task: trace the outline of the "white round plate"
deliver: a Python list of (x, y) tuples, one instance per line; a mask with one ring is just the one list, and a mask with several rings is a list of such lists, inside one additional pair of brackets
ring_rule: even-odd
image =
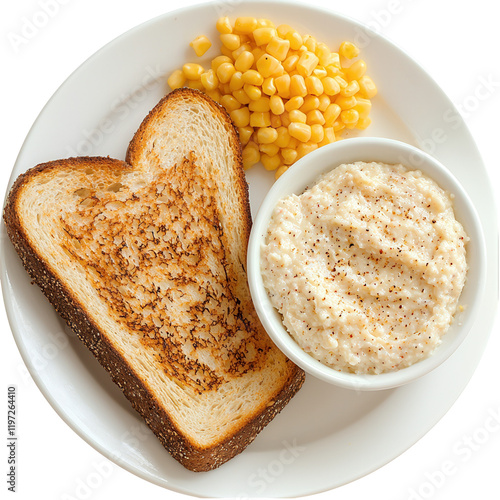
[[(244, 452), (212, 473), (190, 473), (169, 456), (85, 347), (69, 332), (37, 288), (32, 285), (2, 227), (1, 279), (8, 317), (21, 354), (37, 385), (60, 416), (86, 441), (110, 459), (143, 478), (171, 490), (198, 496), (223, 497), (294, 497), (331, 489), (363, 476), (389, 462), (411, 446), (443, 416), (467, 384), (481, 356), (492, 325), (496, 301), (498, 274), (497, 233), (493, 196), (485, 169), (472, 138), (451, 102), (421, 68), (393, 44), (354, 21), (320, 9), (296, 3), (233, 1), (209, 3), (169, 13), (135, 28), (104, 47), (81, 66), (63, 84), (41, 112), (25, 142), (12, 173), (11, 183), (20, 173), (41, 162), (74, 155), (109, 155), (123, 160), (128, 142), (144, 117), (166, 91), (166, 75), (194, 57), (189, 42), (203, 32), (216, 41), (215, 21), (219, 15), (268, 17), (278, 24), (288, 23), (301, 32), (313, 34), (334, 49), (346, 38), (358, 43), (380, 94), (373, 100), (373, 124), (363, 135), (390, 137), (423, 147), (451, 169), (475, 203), (487, 240), (488, 276), (485, 299), (472, 333), (448, 361), (437, 370), (408, 386), (375, 393), (357, 392), (333, 387), (310, 376), (299, 393)], [(274, 177), (257, 167), (248, 172), (252, 209), (254, 216)], [(212, 57), (216, 49), (210, 49), (204, 61)]]

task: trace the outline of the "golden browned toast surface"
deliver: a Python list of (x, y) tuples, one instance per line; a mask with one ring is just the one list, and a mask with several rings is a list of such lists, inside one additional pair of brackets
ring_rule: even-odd
[(128, 163), (108, 158), (72, 158), (39, 165), (18, 178), (9, 195), (4, 215), (8, 233), (26, 268), (59, 313), (87, 345), (172, 455), (190, 470), (211, 470), (244, 449), (300, 388), (305, 375), (276, 348), (260, 325), (251, 301), (245, 274), (246, 246), (250, 228), (248, 193), (243, 173), (238, 138), (226, 113), (201, 93), (184, 88), (165, 97), (146, 118), (128, 148)]

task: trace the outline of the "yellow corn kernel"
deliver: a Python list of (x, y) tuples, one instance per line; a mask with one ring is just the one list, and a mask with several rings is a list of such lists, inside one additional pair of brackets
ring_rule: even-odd
[(353, 80), (349, 82), (347, 86), (340, 91), (340, 94), (345, 97), (348, 97), (356, 95), (359, 92), (360, 88), (359, 84), (357, 80)]
[(292, 149), (296, 149), (298, 145), (301, 142), (296, 139), (297, 138), (290, 137), (290, 139), (289, 143), (287, 147)]
[(200, 35), (190, 42), (190, 45), (194, 50), (197, 56), (200, 57), (206, 53), (212, 45), (209, 39), (204, 35)]
[(346, 75), (349, 80), (358, 80), (363, 77), (366, 72), (367, 66), (364, 60), (359, 59), (353, 63), (350, 67), (346, 68), (344, 71)]
[(370, 77), (365, 75), (365, 76), (361, 77), (358, 82), (360, 87), (360, 96), (370, 99), (374, 97), (377, 93), (377, 88), (373, 81)]
[(199, 80), (201, 76), (201, 75), (204, 71), (204, 69), (201, 65), (194, 63), (187, 63), (182, 66), (182, 71), (186, 79), (191, 80)]
[(240, 104), (231, 94), (226, 94), (228, 95), (223, 95), (221, 98), (221, 103), (228, 112), (229, 113), (234, 110), (238, 110), (241, 106), (241, 102)]
[(274, 84), (274, 79), (271, 77), (267, 77), (269, 78), (265, 78), (263, 83), (261, 87), (263, 93), (269, 96), (273, 96), (276, 92), (276, 88)]
[(256, 100), (260, 98), (262, 94), (261, 89), (257, 86), (251, 84), (245, 83), (243, 89), (250, 99), (251, 100)]
[(347, 41), (345, 41), (341, 43), (339, 50), (339, 55), (348, 59), (356, 58), (359, 54), (359, 49), (356, 45), (351, 42)]
[(312, 75), (305, 78), (305, 82), (308, 93), (314, 95), (318, 96), (322, 94), (323, 94), (324, 90), (323, 85), (321, 81), (318, 77)]
[(326, 95), (331, 96), (335, 95), (339, 93), (341, 89), (339, 83), (332, 77), (328, 76), (322, 79), (322, 81), (324, 92)]
[(356, 101), (357, 101), (356, 105), (352, 108), (358, 112), (359, 116), (360, 119), (364, 119), (367, 118), (371, 110), (371, 101), (367, 99), (356, 97)]
[(324, 129), (322, 125), (318, 123), (311, 125), (311, 135), (310, 142), (316, 143), (320, 143), (324, 138)]
[(280, 61), (284, 61), (287, 57), (290, 46), (290, 41), (275, 37), (267, 44), (266, 48), (266, 52), (274, 57)]
[(276, 129), (282, 126), (281, 117), (278, 115), (276, 115), (271, 112), (271, 127), (272, 127)]
[(294, 163), (296, 160), (298, 155), (296, 149), (288, 148), (282, 148), (280, 152), (283, 159), (283, 161), (286, 165), (290, 165)]
[(315, 53), (318, 57), (320, 65), (324, 66), (329, 65), (330, 61), (331, 52), (327, 45), (323, 43), (318, 43), (316, 47)]
[(292, 54), (285, 59), (282, 64), (285, 71), (289, 73), (290, 73), (294, 70), (299, 59), (299, 55), (296, 54)]
[(214, 90), (218, 87), (219, 83), (219, 81), (216, 74), (214, 70), (210, 69), (202, 74), (200, 78), (201, 82), (206, 91)]
[[(245, 126), (243, 127), (239, 127), (238, 129), (240, 141), (242, 145), (246, 145), (248, 143), (254, 132), (253, 128), (249, 126)], [(248, 109), (246, 108), (239, 108), (242, 109)], [(240, 110), (235, 110), (238, 111)]]
[(336, 137), (335, 134), (333, 127), (326, 127), (324, 128), (323, 129), (324, 133), (324, 137), (322, 141), (318, 144), (321, 147), (328, 144), (332, 143), (336, 141)]
[(328, 76), (333, 78), (341, 73), (341, 69), (335, 65), (330, 64), (325, 67), (325, 71), (326, 70)]
[(278, 134), (276, 139), (274, 142), (274, 144), (281, 148), (286, 148), (289, 144), (291, 138), (287, 127), (283, 126), (281, 126), (276, 129), (277, 133)]
[(290, 48), (293, 50), (298, 50), (303, 44), (303, 39), (301, 35), (296, 31), (294, 30), (289, 30), (285, 35), (285, 39), (289, 41), (290, 43)]
[(251, 102), (245, 91), (242, 89), (238, 90), (235, 90), (232, 94), (232, 95), (239, 103), (244, 105), (244, 106)]
[(339, 105), (342, 109), (342, 110), (346, 110), (352, 108), (356, 105), (357, 102), (355, 96), (345, 97), (341, 95), (338, 95), (335, 100), (335, 103)]
[(334, 122), (333, 127), (334, 132), (339, 132), (345, 128), (345, 124), (339, 119)]
[(304, 113), (296, 109), (289, 112), (288, 115), (290, 119), (291, 122), (299, 122), (305, 124), (307, 121), (307, 115)]
[[(267, 52), (261, 48), (256, 46), (252, 48), (251, 51), (254, 56), (254, 60), (257, 61)], [(256, 67), (256, 62), (255, 65)]]
[(340, 106), (339, 105), (335, 103), (331, 103), (326, 109), (324, 112), (325, 124), (327, 127), (331, 127), (337, 119), (339, 116), (342, 110)]
[(178, 70), (173, 71), (167, 80), (169, 87), (173, 90), (181, 87), (185, 84), (186, 80), (186, 76), (184, 75), (183, 71), (178, 69)]
[(327, 76), (328, 76), (328, 74), (326, 70), (323, 66), (317, 66), (313, 71), (312, 76), (318, 77), (320, 80)]
[(342, 76), (338, 75), (337, 74), (334, 78), (339, 84), (341, 89), (347, 87), (348, 83)]
[(233, 97), (239, 101), (242, 105), (246, 105), (250, 103), (251, 101), (246, 92), (242, 89), (233, 92), (232, 93)]
[(298, 74), (296, 74), (290, 77), (290, 96), (296, 96), (305, 97), (307, 94), (307, 88), (304, 77)]
[(330, 97), (325, 93), (318, 97), (319, 102), (318, 109), (323, 112), (326, 110), (331, 103)]
[(216, 90), (206, 91), (205, 92), (210, 98), (216, 102), (220, 103), (220, 102), (222, 95), (218, 89), (214, 89)]
[(254, 30), (253, 35), (255, 43), (258, 46), (267, 45), (277, 34), (276, 30), (272, 27), (262, 27)]
[(257, 29), (263, 27), (270, 27), (274, 28), (274, 24), (271, 20), (264, 18), (257, 20)]
[(289, 114), (286, 110), (280, 115), (281, 121), (283, 126), (288, 127), (291, 122), (289, 115)]
[(257, 134), (257, 141), (262, 144), (271, 144), (277, 139), (278, 135), (277, 131), (271, 127), (263, 127), (258, 129)]
[(254, 62), (254, 56), (251, 51), (245, 50), (239, 54), (235, 60), (234, 65), (237, 71), (239, 71), (243, 73), (251, 68)]
[(288, 166), (284, 165), (282, 165), (276, 169), (275, 174), (275, 179), (277, 180), (288, 170)]
[(314, 53), (310, 51), (304, 51), (301, 55), (297, 63), (296, 68), (297, 72), (304, 77), (310, 76), (317, 65), (319, 61), (318, 57)]
[(299, 96), (294, 96), (287, 101), (285, 105), (285, 110), (289, 112), (293, 110), (297, 110), (303, 105), (304, 101), (303, 97)]
[(221, 17), (217, 20), (216, 24), (216, 28), (219, 33), (224, 34), (228, 34), (232, 33), (232, 28), (231, 23), (228, 17), (227, 16), (225, 17)]
[(245, 83), (258, 86), (261, 86), (264, 80), (263, 76), (257, 71), (251, 69), (246, 71), (242, 74), (242, 78), (244, 82)]
[(300, 143), (297, 147), (297, 159), (301, 158), (307, 154), (319, 148), (317, 143), (307, 142), (308, 141)]
[(237, 71), (233, 73), (229, 82), (229, 89), (231, 93), (242, 88), (243, 88), (244, 82), (242, 77), (242, 73), (239, 71)]
[(220, 48), (220, 50), (221, 54), (225, 56), (230, 58), (230, 59), (232, 63), (234, 59), (232, 55), (233, 51), (230, 49), (229, 49), (223, 45)]
[[(249, 43), (242, 43), (237, 49), (231, 52), (231, 54), (232, 60), (236, 61), (239, 56), (244, 52), (249, 52), (251, 53), (253, 46)], [(240, 35), (240, 40), (241, 38), (244, 35)]]
[(237, 17), (234, 23), (234, 30), (243, 33), (252, 33), (257, 27), (258, 23), (256, 18), (252, 17)]
[(261, 156), (259, 150), (249, 144), (242, 150), (242, 160), (244, 169), (246, 170), (250, 168), (255, 164), (259, 162)]
[(369, 117), (361, 118), (361, 116), (356, 125), (356, 128), (362, 130), (366, 129), (371, 123), (371, 119)]
[(325, 124), (325, 118), (322, 112), (317, 109), (308, 112), (306, 116), (306, 123), (310, 125), (316, 124), (320, 124), (321, 125)]
[(236, 71), (236, 70), (233, 64), (228, 62), (224, 62), (217, 67), (216, 73), (220, 83), (228, 83), (231, 79), (231, 78)]
[[(234, 108), (230, 112), (230, 116), (235, 125), (239, 128), (241, 128), (249, 126), (250, 120), (250, 112), (248, 108), (244, 106), (242, 107)], [(230, 97), (240, 104), (233, 96), (224, 96), (221, 100), (225, 108), (224, 99), (228, 99)]]
[(294, 30), (289, 25), (285, 24), (282, 24), (277, 27), (277, 32), (278, 34), (281, 38), (285, 38), (287, 33)]
[(309, 52), (315, 53), (316, 51), (317, 46), (317, 42), (315, 38), (310, 35), (305, 35), (303, 38), (303, 43)]
[(278, 59), (271, 55), (264, 52), (257, 60), (256, 66), (261, 75), (265, 78), (279, 74), (283, 71), (283, 67)]
[(232, 63), (232, 59), (227, 56), (221, 55), (214, 58), (211, 63), (211, 68), (215, 71), (224, 63)]
[(278, 95), (282, 97), (283, 98), (289, 98), (290, 96), (290, 82), (291, 80), (290, 75), (286, 73), (276, 78), (275, 77), (274, 82)]
[(311, 95), (307, 95), (304, 99), (303, 105), (300, 107), (300, 111), (301, 111), (307, 114), (309, 111), (314, 110), (319, 108), (320, 100), (317, 96)]
[(251, 101), (248, 106), (250, 111), (266, 112), (271, 110), (270, 105), (270, 101), (269, 97), (263, 96), (262, 95), (259, 99)]
[(219, 82), (219, 89), (223, 95), (230, 94), (231, 94), (230, 82), (223, 83)]
[(197, 80), (187, 80), (185, 86), (202, 91), (206, 90), (204, 88), (204, 87), (199, 79)]
[(269, 156), (274, 156), (278, 154), (279, 152), (279, 147), (276, 145), (272, 143), (264, 144), (266, 143), (260, 143), (259, 145), (259, 149), (261, 153), (265, 153)]
[(343, 123), (347, 126), (348, 125), (356, 124), (359, 119), (359, 114), (356, 110), (352, 109), (346, 109), (348, 110), (343, 110), (340, 114), (340, 118)]
[(272, 95), (270, 98), (270, 108), (271, 112), (275, 115), (280, 115), (285, 111), (285, 107), (282, 98), (278, 95)]
[(292, 121), (288, 127), (288, 131), (291, 137), (295, 138), (302, 142), (306, 142), (310, 140), (311, 136), (311, 127), (305, 123), (301, 123), (296, 121)]
[(330, 60), (328, 66), (331, 66), (336, 68), (340, 70), (341, 69), (340, 56), (338, 52), (332, 52), (330, 58)]
[(250, 126), (256, 128), (266, 127), (270, 127), (271, 123), (270, 112), (253, 112), (250, 116)]
[(225, 47), (231, 51), (234, 51), (240, 47), (241, 43), (240, 36), (236, 34), (220, 34), (220, 39), (224, 47)]
[(264, 153), (261, 156), (260, 160), (263, 165), (265, 169), (270, 171), (275, 170), (281, 165), (281, 159), (278, 154), (274, 155), (275, 156), (270, 156)]

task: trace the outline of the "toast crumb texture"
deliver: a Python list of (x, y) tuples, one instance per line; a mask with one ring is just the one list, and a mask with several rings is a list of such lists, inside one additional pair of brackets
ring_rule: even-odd
[(187, 468), (196, 471), (212, 470), (243, 450), (301, 387), (305, 375), (275, 347), (259, 323), (250, 298), (245, 273), (246, 248), (250, 227), (248, 191), (241, 165), (241, 152), (235, 129), (224, 111), (201, 93), (186, 88), (169, 94), (149, 113), (128, 147), (127, 162), (101, 157), (69, 158), (39, 165), (19, 177), (8, 196), (4, 217), (9, 235), (27, 270), (59, 313), (87, 345), (171, 454)]

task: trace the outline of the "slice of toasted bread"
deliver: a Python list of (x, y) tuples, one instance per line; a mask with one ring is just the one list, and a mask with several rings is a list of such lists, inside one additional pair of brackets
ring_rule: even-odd
[(18, 178), (8, 197), (4, 217), (9, 235), (26, 268), (58, 312), (95, 355), (173, 457), (193, 472), (214, 469), (243, 450), (285, 405), (301, 386), (305, 375), (274, 346), (259, 323), (248, 291), (245, 268), (247, 242), (251, 225), (248, 195), (237, 134), (225, 111), (201, 93), (187, 88), (170, 93), (147, 116), (129, 145), (126, 162), (100, 157), (71, 158), (38, 165)]

